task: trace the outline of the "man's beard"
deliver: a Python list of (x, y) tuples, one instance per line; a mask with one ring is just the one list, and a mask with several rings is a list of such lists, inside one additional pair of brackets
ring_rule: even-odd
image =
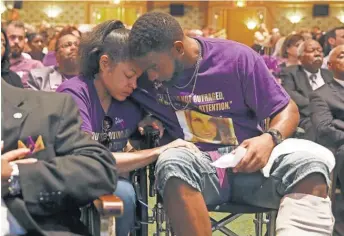
[(163, 82), (167, 85), (173, 85), (177, 84), (179, 80), (181, 75), (182, 75), (184, 71), (184, 67), (183, 63), (177, 60), (174, 60), (174, 70), (172, 78), (169, 81)]
[(12, 47), (11, 50), (11, 58), (19, 58), (21, 56), (22, 52), (22, 50), (20, 48), (16, 47)]
[(79, 69), (78, 62), (79, 61), (75, 58), (69, 58), (62, 61), (64, 62), (59, 64), (60, 68), (62, 66), (64, 70), (64, 71), (69, 72), (73, 72)]

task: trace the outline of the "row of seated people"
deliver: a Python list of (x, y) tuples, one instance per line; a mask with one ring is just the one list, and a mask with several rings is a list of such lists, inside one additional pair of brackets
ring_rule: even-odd
[[(344, 61), (344, 45), (340, 45), (331, 50), (327, 60), (328, 69), (321, 68), (323, 63), (323, 51), (319, 43), (314, 40), (308, 40), (300, 44), (298, 51), (300, 65), (296, 65), (287, 67), (282, 70), (281, 75), (282, 84), (288, 93), (298, 106), (300, 114), (300, 119), (299, 126), (305, 130), (306, 138), (321, 144), (325, 146), (338, 156), (338, 161), (343, 160), (344, 140)], [(339, 177), (343, 181), (343, 173), (340, 173)]]
[[(211, 226), (206, 205), (230, 202), (247, 204), (279, 210), (276, 229), (278, 235), (332, 235), (334, 221), (328, 191), (331, 182), (330, 175), (334, 165), (334, 159), (332, 155), (322, 156), (311, 150), (327, 149), (313, 142), (303, 149), (295, 149), (295, 144), (271, 161), (270, 156), (275, 147), (286, 143), (285, 139), (293, 134), (299, 123), (299, 113), (296, 105), (287, 93), (274, 79), (261, 56), (248, 47), (232, 41), (217, 39), (186, 37), (177, 20), (168, 14), (153, 12), (142, 15), (129, 32), (120, 21), (108, 21), (97, 26), (81, 39), (79, 54), (80, 75), (65, 81), (57, 88), (57, 92), (71, 95), (75, 103), (70, 102), (70, 96), (32, 91), (20, 91), (8, 86), (3, 86), (4, 93), (3, 100), (9, 100), (8, 108), (3, 108), (7, 118), (3, 128), (5, 143), (4, 156), (16, 148), (17, 140), (24, 140), (29, 135), (36, 139), (41, 129), (45, 129), (41, 134), (46, 143), (46, 151), (33, 153), (26, 162), (16, 163), (7, 158), (7, 172), (2, 170), (2, 184), (10, 178), (8, 192), (2, 196), (9, 211), (16, 219), (6, 220), (23, 234), (52, 235), (56, 232), (71, 231), (76, 235), (84, 234), (77, 222), (77, 209), (100, 195), (114, 192), (124, 201), (124, 215), (116, 220), (116, 235), (128, 235), (134, 224), (135, 192), (127, 178), (129, 172), (156, 161), (156, 188), (163, 198), (166, 211), (176, 235), (211, 236)], [(135, 151), (135, 145), (128, 147), (128, 140), (140, 132), (145, 124), (151, 124), (159, 128), (164, 146), (155, 149)], [(234, 151), (239, 145), (248, 150), (239, 164), (233, 169), (216, 168), (210, 164), (224, 154)], [(24, 129), (33, 122), (36, 126), (33, 131), (14, 132), (11, 125)], [(269, 129), (264, 132), (259, 124), (270, 117)], [(268, 170), (268, 176), (263, 175), (261, 170), (269, 161), (273, 163)], [(104, 160), (94, 153), (95, 149), (84, 149), (84, 146), (97, 147)], [(74, 47), (74, 42), (66, 40), (66, 49)], [(92, 142), (90, 138), (103, 144), (101, 147)], [(82, 121), (78, 117), (75, 104), (78, 108)], [(18, 120), (26, 125), (14, 123)], [(6, 136), (13, 138), (6, 142)]]

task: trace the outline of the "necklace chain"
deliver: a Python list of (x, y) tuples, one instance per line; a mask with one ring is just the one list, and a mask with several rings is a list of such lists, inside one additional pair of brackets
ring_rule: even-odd
[(180, 109), (176, 108), (173, 103), (169, 93), (168, 88), (166, 88), (166, 92), (169, 102), (174, 110), (176, 111), (180, 110), (184, 110), (188, 107), (191, 102), (192, 99), (191, 99), (194, 94), (195, 89), (197, 81), (199, 69), (200, 67), (200, 63), (202, 59), (202, 50), (201, 46), (197, 40), (196, 40), (199, 50), (199, 52), (195, 68), (194, 72), (191, 78), (187, 84), (183, 86), (179, 87), (175, 85), (174, 86), (178, 89), (183, 89), (190, 85), (193, 80), (194, 80), (194, 82), (192, 90), (190, 95), (189, 96), (190, 98), (185, 106)]

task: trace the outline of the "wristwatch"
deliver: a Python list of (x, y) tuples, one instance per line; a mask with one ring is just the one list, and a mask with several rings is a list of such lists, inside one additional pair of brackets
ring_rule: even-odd
[(279, 144), (284, 140), (281, 133), (278, 130), (274, 129), (269, 129), (269, 130), (264, 133), (266, 133), (270, 134), (272, 136), (274, 144), (275, 144), (275, 146)]
[(18, 165), (14, 163), (10, 163), (11, 166), (13, 170), (12, 169), (11, 175), (8, 181), (9, 182), (9, 186), (8, 188), (10, 196), (16, 196), (21, 194), (21, 189), (19, 181), (19, 170)]

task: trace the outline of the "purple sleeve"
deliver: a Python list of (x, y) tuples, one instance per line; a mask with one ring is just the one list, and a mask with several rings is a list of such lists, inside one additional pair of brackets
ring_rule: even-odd
[(71, 95), (73, 99), (76, 103), (79, 109), (82, 120), (82, 122), (81, 129), (86, 132), (91, 133), (92, 133), (92, 130), (91, 119), (88, 107), (90, 106), (90, 102), (88, 94), (87, 89), (81, 88), (78, 86), (73, 86), (74, 84), (70, 87), (68, 83), (63, 83), (57, 88), (56, 92), (64, 93), (69, 94)]
[(284, 89), (277, 82), (271, 73), (266, 66), (264, 60), (260, 57), (258, 57), (255, 62), (253, 68), (248, 69), (245, 71), (249, 71), (248, 75), (243, 77), (243, 89), (245, 101), (249, 108), (253, 110), (259, 120), (263, 120), (277, 113), (289, 103), (290, 97)]

